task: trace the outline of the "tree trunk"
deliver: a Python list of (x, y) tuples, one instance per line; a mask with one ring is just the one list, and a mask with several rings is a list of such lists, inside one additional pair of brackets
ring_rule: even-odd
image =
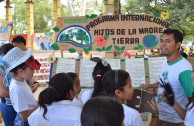
[(114, 0), (114, 14), (120, 14), (120, 0)]

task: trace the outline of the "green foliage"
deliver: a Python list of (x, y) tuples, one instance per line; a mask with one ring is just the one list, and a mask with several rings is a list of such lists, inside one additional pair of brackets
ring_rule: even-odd
[(61, 17), (70, 17), (71, 15), (70, 11), (69, 10), (68, 6), (61, 4)]
[(54, 43), (51, 45), (51, 46), (53, 50), (59, 50), (59, 48), (58, 44)]
[(59, 32), (61, 30), (57, 27), (54, 27), (53, 30), (55, 32)]
[(102, 51), (105, 51), (105, 47), (102, 47)]
[(77, 51), (73, 48), (70, 48), (69, 51), (71, 53), (75, 53)]
[(92, 51), (92, 47), (91, 45), (88, 49), (88, 51)]
[(77, 40), (81, 40), (81, 43), (82, 45), (84, 40), (89, 41), (89, 40), (88, 36), (87, 36), (85, 31), (81, 29), (78, 30), (78, 35), (76, 37)]
[(121, 46), (121, 50), (125, 50), (125, 46), (123, 46), (122, 48)]
[(106, 49), (106, 51), (110, 51), (112, 48), (112, 44), (110, 47), (109, 45)]
[[(39, 33), (50, 32), (51, 29), (53, 24), (53, 16), (52, 18), (53, 10), (53, 2), (49, 0), (33, 0), (34, 4), (34, 31), (35, 33)], [(14, 4), (14, 12), (12, 16), (13, 16), (14, 25), (13, 26), (13, 30), (14, 34), (22, 34), (26, 33), (27, 27), (26, 4), (23, 2), (26, 2), (26, 0), (12, 0), (11, 3), (12, 4)]]
[(100, 48), (98, 48), (95, 50), (101, 52), (103, 50)]
[(184, 41), (186, 41), (190, 39), (192, 37), (193, 39), (194, 33), (194, 15), (193, 10), (194, 4), (194, 0), (128, 0), (124, 3), (126, 4), (121, 5), (121, 13), (124, 14), (142, 14), (140, 13), (149, 14), (155, 14), (153, 15), (157, 17), (160, 15), (161, 11), (169, 11), (170, 18), (166, 20), (169, 21), (170, 21), (171, 27), (172, 28), (180, 30), (183, 33), (184, 37)]
[(86, 48), (84, 48), (84, 51), (88, 51), (88, 49)]
[(118, 51), (122, 50), (121, 49), (119, 46), (115, 45), (114, 44), (114, 49)]
[(139, 47), (134, 47), (135, 50), (139, 50)]
[(104, 40), (108, 40), (109, 36), (110, 35), (103, 35), (105, 36), (104, 39)]
[(138, 48), (142, 50), (143, 48), (143, 46), (138, 44)]
[(89, 17), (93, 19), (94, 18), (98, 15), (95, 14), (93, 14)]

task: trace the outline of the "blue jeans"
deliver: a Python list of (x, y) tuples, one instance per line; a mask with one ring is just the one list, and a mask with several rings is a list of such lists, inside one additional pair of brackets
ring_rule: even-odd
[(4, 103), (3, 104), (3, 100), (0, 105), (1, 114), (4, 122), (5, 126), (14, 126), (14, 121), (16, 117), (16, 113), (17, 114), (14, 109), (12, 105), (8, 105)]
[(28, 122), (23, 122), (18, 112), (17, 115), (15, 119), (14, 126), (29, 126)]

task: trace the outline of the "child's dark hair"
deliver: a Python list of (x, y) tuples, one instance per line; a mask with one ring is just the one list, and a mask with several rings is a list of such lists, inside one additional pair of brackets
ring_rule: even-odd
[(69, 73), (66, 73), (68, 78), (72, 79), (73, 83), (74, 81), (78, 76), (77, 74), (72, 72), (67, 72)]
[(181, 42), (182, 44), (183, 39), (183, 35), (179, 30), (173, 29), (167, 29), (165, 30), (164, 30), (163, 34), (169, 34), (167, 35), (173, 34), (173, 37), (175, 41), (175, 43)]
[(19, 65), (10, 71), (11, 72), (12, 72), (14, 76), (18, 74), (18, 70), (20, 69), (25, 70), (27, 67), (28, 66), (24, 63), (23, 63)]
[(106, 96), (98, 96), (96, 97), (91, 99), (87, 101), (85, 105), (83, 107), (81, 114), (81, 126), (121, 126), (124, 118), (124, 111), (122, 106), (120, 102), (115, 99), (114, 97)]
[[(102, 80), (102, 83), (103, 87), (107, 94), (112, 95), (110, 96), (114, 96), (115, 94), (115, 90), (119, 89), (120, 90), (122, 91), (124, 86), (128, 83), (128, 78), (130, 78), (130, 77), (129, 73), (123, 70), (111, 70), (107, 72), (104, 76)], [(116, 76), (118, 76), (118, 80), (117, 87), (114, 85), (116, 85), (115, 78), (115, 73), (119, 75)]]
[(58, 101), (64, 100), (68, 100), (70, 99), (65, 99), (66, 96), (69, 91), (72, 90), (73, 92), (73, 81), (67, 77), (66, 73), (59, 73), (55, 75), (54, 75), (49, 82), (49, 87), (42, 91), (39, 96), (38, 101), (38, 102), (40, 106), (40, 108), (43, 108), (44, 110), (43, 116), (46, 120), (45, 116), (47, 112), (47, 106), (45, 105), (51, 105), (53, 102)]
[(24, 43), (22, 44), (26, 45), (26, 39), (24, 37), (20, 36), (17, 36), (13, 38), (12, 43), (12, 44), (16, 42), (17, 43)]
[(94, 68), (92, 75), (94, 80), (94, 90), (92, 94), (92, 98), (97, 96), (101, 94), (103, 92), (103, 88), (101, 80), (102, 80), (102, 78), (107, 71), (111, 70), (111, 67), (108, 63), (107, 66), (105, 66), (102, 64), (102, 60), (101, 62), (98, 62)]
[(15, 47), (11, 44), (5, 44), (1, 46), (0, 49), (0, 54), (4, 54), (4, 55), (13, 48)]

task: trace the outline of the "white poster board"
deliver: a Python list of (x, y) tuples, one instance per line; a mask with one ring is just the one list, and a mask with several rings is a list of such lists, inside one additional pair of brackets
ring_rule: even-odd
[(113, 70), (121, 69), (121, 63), (120, 59), (103, 59), (108, 62)]
[(148, 58), (148, 62), (149, 72), (150, 84), (152, 84), (158, 82), (159, 78), (160, 78), (161, 68), (164, 61), (165, 59), (166, 61), (166, 57), (155, 57), (151, 58)]
[(79, 70), (80, 85), (83, 87), (93, 87), (94, 79), (93, 81), (92, 74), (93, 70), (96, 64), (96, 62), (94, 62), (88, 59), (83, 59), (81, 60), (80, 61), (80, 72)]
[(142, 84), (145, 84), (145, 72), (144, 59), (142, 58), (139, 58), (135, 59), (126, 59), (125, 62), (125, 69), (130, 75), (132, 82), (132, 86), (134, 87), (138, 87)]
[(76, 65), (76, 60), (74, 59), (58, 58), (57, 60), (56, 69), (56, 75), (58, 73), (62, 73), (63, 72), (64, 73), (71, 72), (75, 73)]

